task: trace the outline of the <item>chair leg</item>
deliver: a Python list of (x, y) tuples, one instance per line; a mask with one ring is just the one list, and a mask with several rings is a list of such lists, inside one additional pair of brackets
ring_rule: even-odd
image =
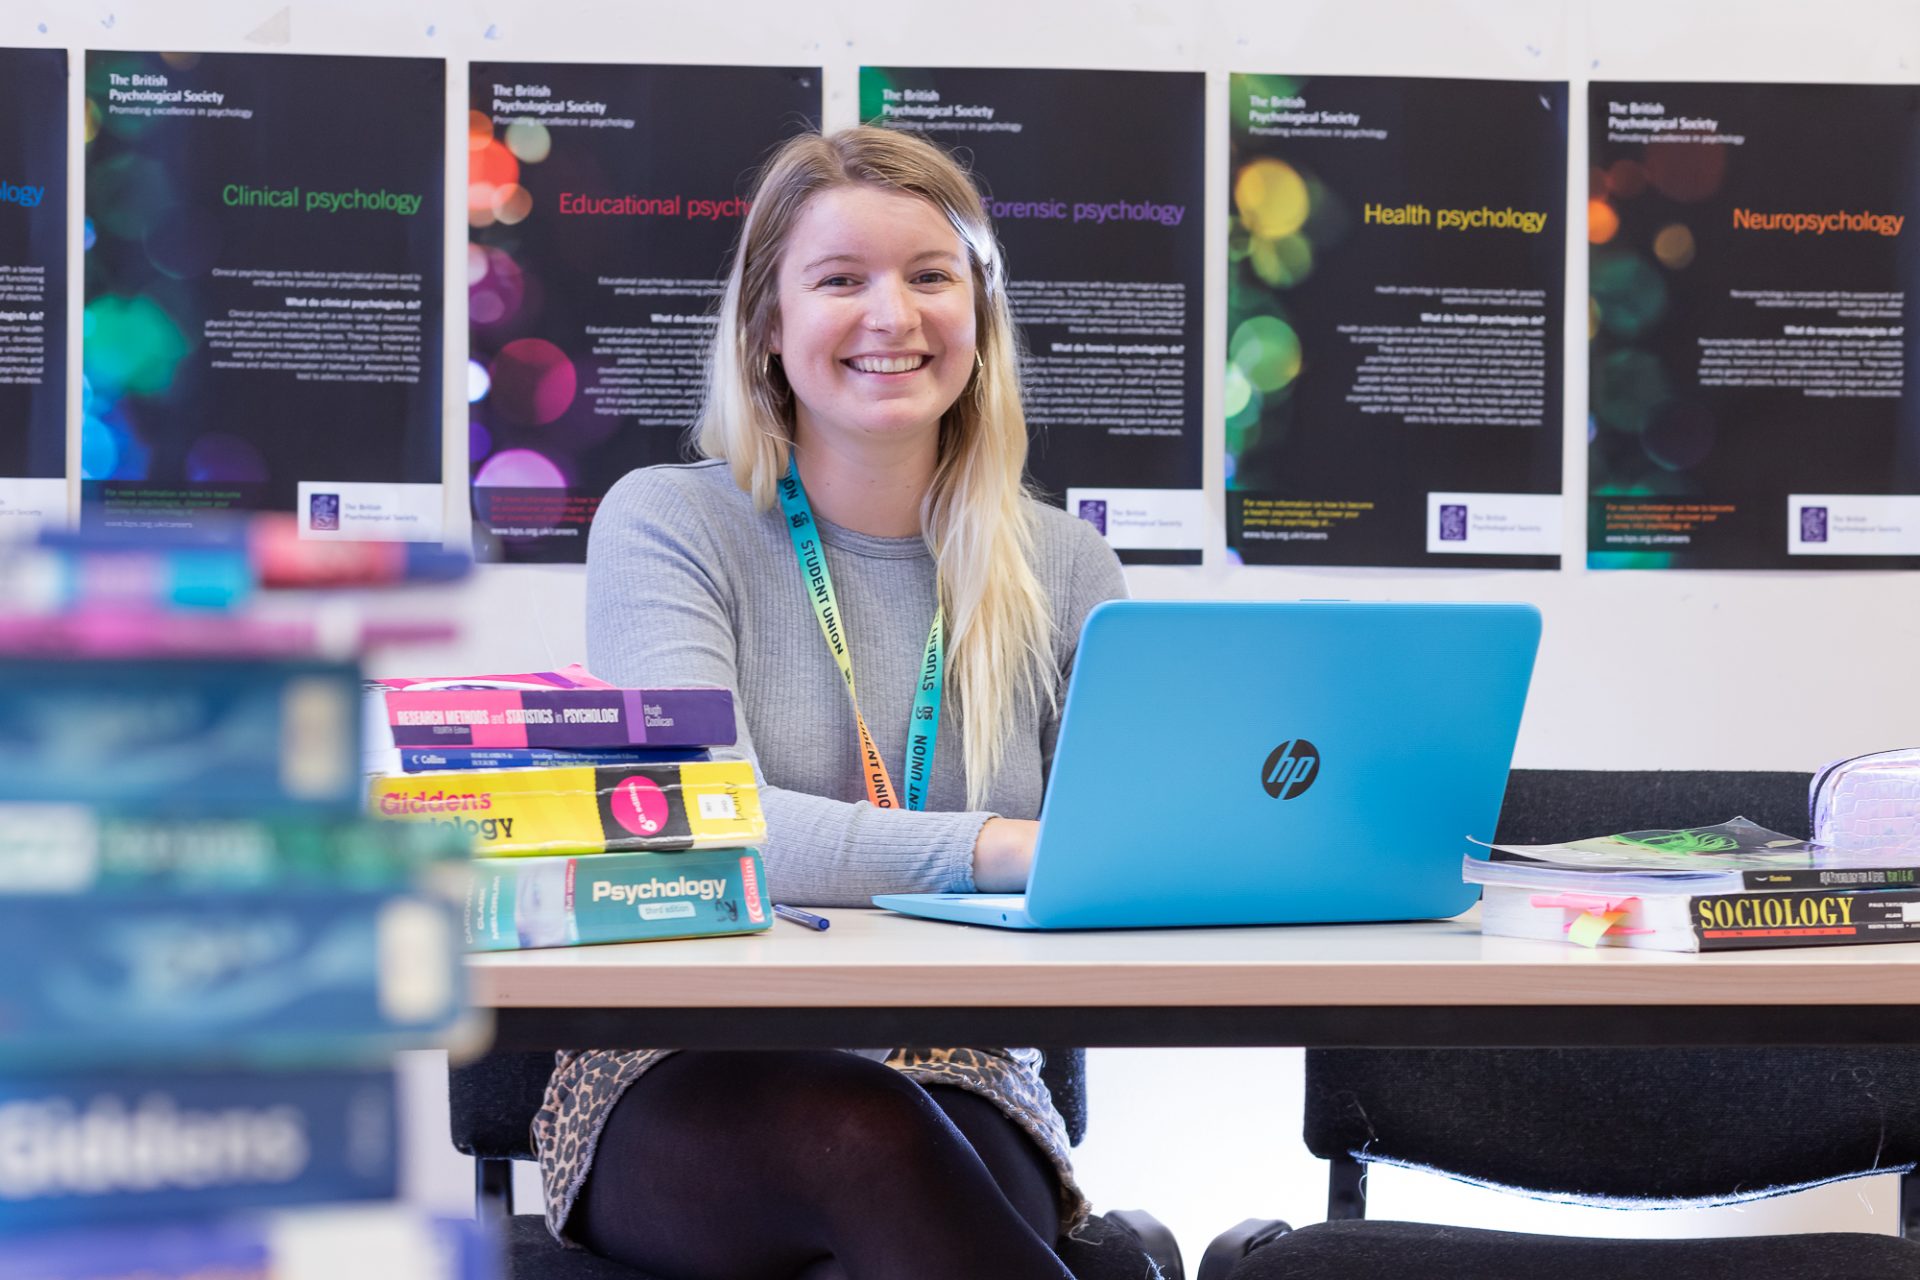
[(1920, 1242), (1920, 1169), (1901, 1176), (1899, 1201), (1901, 1232), (1906, 1240)]
[(1329, 1175), (1329, 1192), (1327, 1216), (1329, 1221), (1364, 1219), (1366, 1215), (1365, 1164), (1349, 1156), (1337, 1156), (1330, 1160)]
[(513, 1213), (512, 1161), (506, 1158), (494, 1157), (475, 1157), (475, 1186), (476, 1216), (483, 1222), (495, 1222), (510, 1217)]

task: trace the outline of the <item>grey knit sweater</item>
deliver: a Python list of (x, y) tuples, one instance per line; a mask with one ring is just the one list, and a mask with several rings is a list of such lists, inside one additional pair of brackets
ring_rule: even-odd
[[(719, 462), (632, 471), (607, 494), (593, 525), (588, 558), (587, 667), (618, 686), (721, 685), (736, 690), (741, 748), (758, 763), (769, 830), (763, 849), (773, 898), (800, 904), (863, 905), (877, 892), (971, 890), (971, 849), (987, 817), (1036, 818), (1057, 730), (1058, 706), (1023, 705), (984, 811), (967, 811), (960, 728), (951, 697), (943, 708), (926, 812), (875, 809), (866, 800), (850, 700), (808, 600), (780, 509), (758, 512)], [(902, 787), (908, 720), (935, 599), (935, 564), (922, 538), (877, 538), (819, 521), (826, 557), (844, 620), (862, 711), (892, 777)], [(1118, 561), (1092, 525), (1035, 503), (1035, 570), (1054, 611), (1054, 656), (1063, 694), (1082, 621), (1094, 604), (1126, 593)]]
[[(990, 815), (1036, 817), (1057, 730), (1058, 706), (1023, 705), (985, 811), (967, 812), (957, 716), (943, 709), (926, 812), (876, 809), (866, 801), (849, 698), (810, 606), (781, 511), (756, 512), (721, 463), (636, 470), (617, 484), (599, 508), (588, 549), (588, 668), (620, 685), (721, 685), (736, 689), (741, 748), (757, 761), (770, 833), (762, 848), (775, 899), (807, 904), (864, 905), (873, 892), (971, 890), (971, 854), (979, 828)], [(906, 726), (935, 600), (934, 565), (923, 539), (871, 537), (820, 522), (866, 722), (897, 784), (903, 784)], [(560, 1052), (532, 1133), (542, 1167), (549, 1229), (563, 1240), (608, 1116), (626, 1089), (670, 1050)], [(1084, 1222), (1089, 1208), (1073, 1176), (1065, 1129), (1038, 1074), (1040, 1054), (1032, 1049), (894, 1049), (888, 1064), (922, 1084), (961, 1087), (988, 1099), (1028, 1133), (1059, 1175), (1063, 1230)], [(1051, 508), (1036, 506), (1036, 571), (1054, 612), (1054, 656), (1064, 689), (1083, 618), (1096, 603), (1125, 593), (1117, 560), (1092, 527)]]

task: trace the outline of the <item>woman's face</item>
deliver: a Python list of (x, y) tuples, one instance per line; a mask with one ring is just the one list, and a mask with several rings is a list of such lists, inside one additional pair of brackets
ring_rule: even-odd
[(780, 357), (795, 398), (798, 434), (838, 447), (892, 445), (936, 435), (940, 418), (965, 389), (974, 367), (975, 337), (974, 291), (964, 247), (957, 231), (933, 204), (916, 196), (865, 185), (821, 191), (804, 206), (789, 236), (779, 271), (779, 317), (769, 348)]

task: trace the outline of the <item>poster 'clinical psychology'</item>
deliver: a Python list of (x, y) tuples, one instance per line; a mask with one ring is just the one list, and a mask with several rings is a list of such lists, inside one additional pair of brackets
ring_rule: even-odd
[(66, 519), (67, 199), (67, 55), (64, 49), (0, 49), (0, 538), (17, 536)]
[(631, 468), (684, 460), (686, 436), (698, 415), (726, 257), (742, 226), (755, 171), (786, 136), (818, 126), (822, 100), (818, 68), (476, 63), (471, 67), (468, 144), (469, 438), (477, 556), (516, 562), (583, 562), (591, 520), (607, 490)]
[(1204, 77), (1197, 73), (864, 67), (860, 83), (860, 118), (919, 134), (956, 151), (978, 180), (1007, 259), (1010, 305), (1028, 355), (1021, 371), (1032, 443), (1028, 476), (1052, 498), (1100, 528), (1124, 562), (1199, 564), (1210, 521), (1202, 490), (1202, 402)]
[(86, 55), (85, 401), (82, 429), (83, 523), (94, 526), (190, 527), (235, 511), (297, 511), (301, 535), (312, 538), (431, 541), (443, 536), (441, 461), (445, 71), (440, 59), (93, 51)]
[(1920, 568), (1920, 409), (1905, 393), (1913, 287), (1920, 279), (1912, 214), (1920, 197), (1920, 90), (1910, 86), (1595, 82), (1590, 89), (1590, 472), (1587, 563), (1594, 568)]
[(1230, 80), (1227, 363), (1224, 378), (1228, 548), (1243, 564), (1557, 568), (1563, 529), (1561, 494), (1567, 91), (1565, 83), (1234, 74)]

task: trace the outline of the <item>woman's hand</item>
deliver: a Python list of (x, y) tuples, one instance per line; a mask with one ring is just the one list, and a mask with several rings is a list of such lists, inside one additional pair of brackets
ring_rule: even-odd
[(973, 857), (973, 870), (976, 889), (983, 892), (1024, 892), (1026, 888), (1039, 824), (1035, 821), (992, 817), (983, 825), (976, 840)]

